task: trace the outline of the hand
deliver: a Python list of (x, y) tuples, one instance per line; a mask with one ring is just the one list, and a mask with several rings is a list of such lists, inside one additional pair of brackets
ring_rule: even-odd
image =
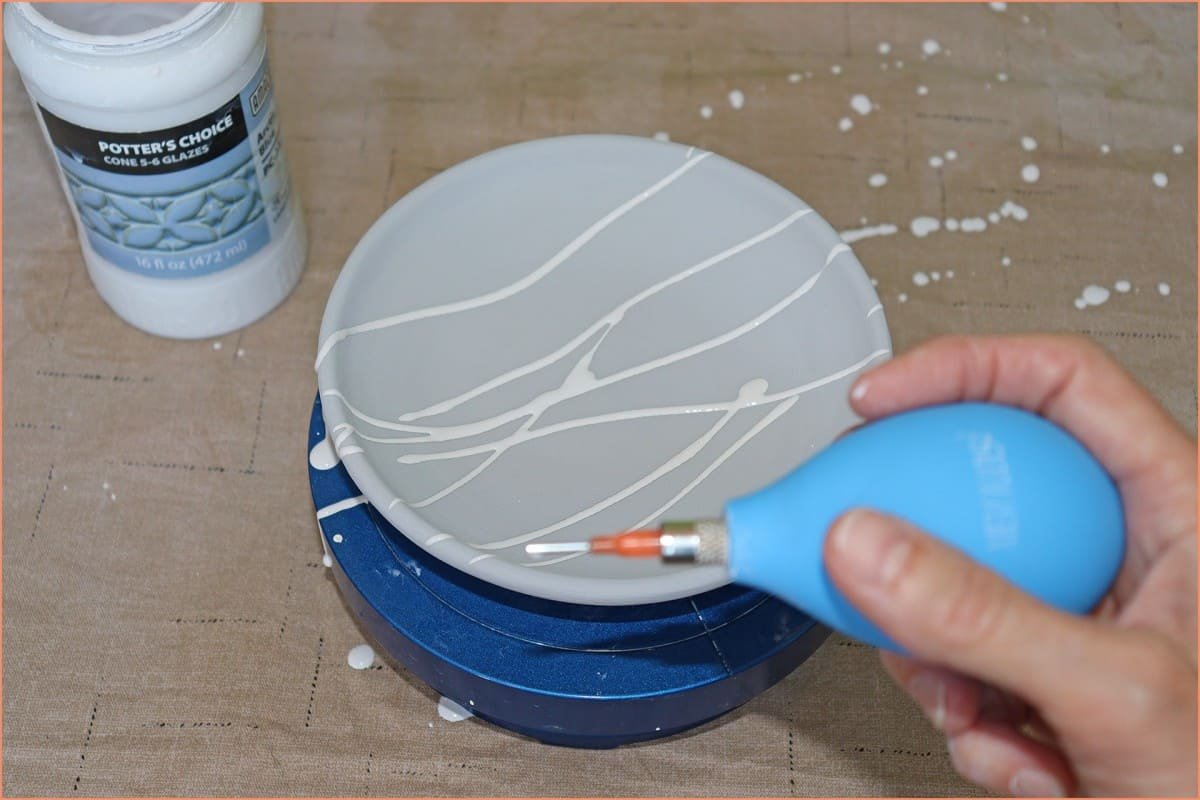
[(863, 510), (850, 511), (834, 524), (824, 546), (827, 572), (846, 597), (913, 657), (884, 654), (885, 667), (946, 735), (953, 764), (964, 777), (1003, 794), (1049, 796), (1066, 794), (1195, 796), (1197, 771), (1196, 442), (1100, 347), (1085, 339), (1061, 336), (1017, 336), (988, 338), (956, 337), (932, 341), (867, 373), (854, 384), (850, 402), (868, 420), (919, 406), (963, 400), (985, 400), (1017, 406), (1039, 413), (1072, 433), (1104, 464), (1117, 483), (1125, 508), (1128, 540), (1125, 560), (1112, 590), (1089, 618), (1053, 610), (959, 553), (900, 520)]

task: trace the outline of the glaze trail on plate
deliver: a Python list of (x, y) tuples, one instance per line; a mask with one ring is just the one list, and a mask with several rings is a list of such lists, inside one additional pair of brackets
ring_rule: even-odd
[[(647, 174), (659, 163), (662, 176), (632, 197), (619, 189), (606, 204), (627, 197), (590, 225), (575, 215), (566, 234), (549, 226), (552, 257), (535, 256), (520, 277), (487, 292), (486, 248), (481, 263), (469, 262), (461, 299), (394, 313), (385, 305), (364, 316), (333, 316), (318, 350), (317, 363), (330, 434), (313, 452), (314, 463), (341, 458), (352, 474), (388, 475), (382, 486), (364, 490), (397, 528), (459, 568), (490, 580), (515, 566), (551, 577), (556, 559), (525, 563), (519, 545), (585, 524), (643, 526), (678, 507), (706, 505), (747, 482), (781, 456), (761, 435), (765, 430), (800, 431), (799, 452), (785, 458), (801, 458), (820, 444), (803, 431), (850, 424), (844, 402), (818, 390), (848, 379), (889, 354), (882, 306), (869, 287), (847, 244), (806, 205), (773, 187), (736, 213), (705, 218), (729, 202), (713, 189), (762, 179), (710, 154), (679, 145), (652, 143), (683, 155), (683, 165), (654, 158), (625, 176)], [(416, 330), (353, 346), (356, 338), (436, 317), (463, 316), (440, 324), (453, 338), (429, 353), (439, 363), (458, 365), (458, 330), (469, 348), (480, 323), (522, 313), (565, 296), (564, 311), (550, 318), (547, 335), (522, 339), (519, 350), (472, 362), (466, 373), (415, 391), (421, 402), (391, 401), (410, 393), (356, 382), (359, 372), (345, 373), (345, 359), (375, 359), (397, 351), (399, 363), (426, 364), (403, 349)], [(480, 503), (495, 503), (543, 454), (566, 470), (560, 491), (532, 488), (482, 524), (469, 521)], [(609, 277), (578, 261), (604, 262), (647, 244), (646, 233), (662, 231), (660, 244), (680, 240), (684, 269), (657, 254), (632, 260), (655, 268), (623, 267)], [(632, 444), (634, 467), (618, 467), (607, 453)], [(689, 178), (634, 214), (629, 213), (689, 172)], [(360, 271), (387, 253), (379, 238)], [(861, 230), (862, 237), (895, 233), (894, 225)], [(436, 260), (441, 247), (421, 242), (419, 252)], [(842, 310), (831, 326), (808, 320), (827, 320), (829, 304)], [(601, 287), (602, 306), (589, 302), (588, 287)], [(780, 358), (762, 358), (760, 343), (779, 349)], [(681, 314), (699, 296), (701, 316)], [(815, 351), (809, 336), (835, 336)], [(716, 380), (696, 379), (716, 365)], [(814, 411), (831, 422), (807, 423)], [(800, 402), (810, 391), (823, 399)]]

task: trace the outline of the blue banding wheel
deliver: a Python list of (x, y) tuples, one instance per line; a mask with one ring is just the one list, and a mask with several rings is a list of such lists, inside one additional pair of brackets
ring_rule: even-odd
[[(310, 483), (320, 528), (338, 586), (367, 633), (384, 652), (442, 694), (496, 725), (556, 745), (603, 748), (671, 735), (710, 720), (750, 700), (792, 671), (823, 642), (829, 630), (795, 609), (761, 592), (730, 586), (681, 600), (638, 606), (588, 606), (549, 601), (495, 587), (444, 564), (407, 539), (366, 503), (340, 462), (326, 470), (309, 464)], [(309, 450), (326, 438), (319, 396), (310, 421)]]

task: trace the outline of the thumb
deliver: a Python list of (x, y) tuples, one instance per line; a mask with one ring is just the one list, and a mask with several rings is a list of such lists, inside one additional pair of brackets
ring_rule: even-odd
[(1100, 665), (1112, 660), (1115, 634), (1099, 623), (1058, 611), (1028, 595), (960, 552), (901, 520), (866, 510), (853, 510), (834, 523), (825, 542), (825, 561), (830, 577), (847, 599), (891, 638), (919, 659), (949, 667), (1015, 693), (1044, 710), (1075, 710), (1101, 700), (1106, 686), (1093, 684)]

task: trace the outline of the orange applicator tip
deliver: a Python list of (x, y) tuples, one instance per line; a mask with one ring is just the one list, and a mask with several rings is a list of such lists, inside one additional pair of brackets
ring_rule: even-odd
[(660, 557), (662, 553), (661, 539), (662, 535), (661, 529), (638, 529), (619, 534), (595, 537), (588, 542), (534, 543), (526, 545), (525, 551), (531, 555), (553, 555), (590, 552), (617, 555), (627, 557)]

